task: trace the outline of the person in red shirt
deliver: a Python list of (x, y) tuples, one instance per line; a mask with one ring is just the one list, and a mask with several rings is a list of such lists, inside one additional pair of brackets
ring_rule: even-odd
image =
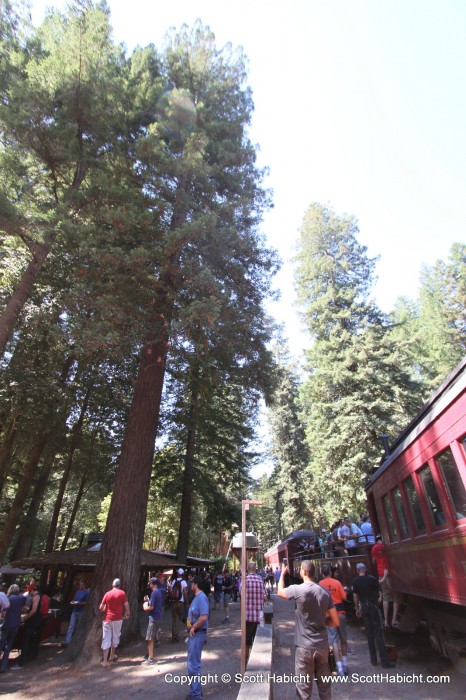
[(101, 665), (105, 667), (116, 659), (115, 652), (120, 640), (123, 618), (128, 619), (130, 615), (129, 605), (124, 591), (120, 589), (121, 583), (119, 578), (113, 580), (112, 589), (105, 594), (99, 607), (100, 610), (105, 613), (103, 624), (103, 637), (101, 646), (103, 653), (103, 659)]
[(371, 554), (372, 559), (376, 566), (380, 585), (382, 593), (383, 608), (384, 616), (384, 627), (389, 628), (389, 614), (390, 602), (393, 602), (392, 627), (399, 627), (398, 619), (398, 615), (401, 599), (399, 592), (394, 592), (392, 586), (389, 576), (389, 565), (387, 551), (380, 535), (376, 535), (376, 544), (372, 547)]
[[(324, 564), (321, 570), (324, 578), (318, 583), (331, 595), (341, 624), (337, 627), (328, 627), (327, 630), (329, 645), (332, 646), (337, 667), (338, 673), (340, 676), (348, 674), (347, 641), (346, 615), (344, 605), (346, 598), (346, 592), (339, 580), (332, 578), (331, 573), (331, 566), (328, 564)], [(341, 660), (340, 658), (339, 645), (341, 648)]]

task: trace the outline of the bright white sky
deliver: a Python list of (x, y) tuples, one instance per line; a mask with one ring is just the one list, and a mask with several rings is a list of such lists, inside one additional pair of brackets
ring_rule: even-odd
[[(351, 213), (360, 221), (360, 241), (368, 246), (370, 256), (381, 255), (377, 270), (379, 279), (375, 292), (378, 303), (388, 312), (399, 295), (417, 296), (420, 266), (446, 258), (453, 241), (464, 242), (466, 227), (466, 40), (466, 3), (461, 0), (291, 0), (285, 7), (283, 0), (178, 0), (174, 2), (109, 0), (115, 39), (124, 43), (128, 50), (152, 42), (160, 48), (168, 27), (193, 24), (197, 16), (214, 31), (218, 44), (242, 45), (249, 60), (249, 83), (253, 90), (255, 109), (251, 137), (260, 147), (260, 164), (271, 167), (267, 184), (274, 189), (274, 207), (263, 224), (270, 244), (277, 248), (285, 264), (276, 284), (282, 291), (282, 302), (273, 309), (278, 321), (284, 322), (293, 353), (298, 357), (305, 342), (294, 307), (291, 258), (304, 212), (312, 201), (331, 204), (337, 213)], [(42, 21), (45, 6), (65, 7), (65, 0), (32, 0), (34, 23)]]

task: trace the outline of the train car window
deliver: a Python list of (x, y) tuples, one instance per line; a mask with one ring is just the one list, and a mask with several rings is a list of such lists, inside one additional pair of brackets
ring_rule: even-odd
[(391, 541), (398, 539), (398, 533), (394, 517), (392, 508), (388, 494), (383, 497), (383, 499), (389, 532), (389, 537)]
[(392, 490), (393, 499), (398, 517), (402, 537), (406, 537), (409, 536), (409, 528), (401, 493), (400, 489), (401, 488), (397, 487)]
[(466, 491), (451, 450), (452, 449), (448, 448), (444, 452), (437, 456), (436, 460), (440, 466), (449, 495), (455, 507), (456, 519), (466, 518)]
[(432, 519), (435, 526), (443, 525), (446, 521), (445, 515), (442, 508), (441, 502), (434, 483), (432, 474), (429, 465), (426, 464), (420, 469), (418, 473), (424, 488)]
[(417, 531), (424, 531), (426, 528), (416, 489), (411, 476), (404, 481), (405, 492), (407, 496), (414, 522)]

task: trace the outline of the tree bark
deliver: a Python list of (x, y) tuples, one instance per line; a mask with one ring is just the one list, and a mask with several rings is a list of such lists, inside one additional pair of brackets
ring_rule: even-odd
[(11, 415), (4, 433), (4, 439), (0, 448), (0, 498), (2, 494), (7, 470), (8, 462), (12, 452), (17, 430), (17, 420), (19, 413), (16, 409)]
[(4, 562), (8, 549), (21, 516), (30, 488), (37, 467), (48, 439), (48, 431), (42, 431), (37, 437), (25, 467), (11, 507), (6, 520), (3, 531), (0, 536), (0, 562)]
[(167, 353), (168, 325), (159, 337), (150, 336), (144, 345), (118, 468), (104, 536), (96, 568), (90, 597), (75, 642), (70, 649), (70, 657), (78, 659), (79, 666), (88, 666), (98, 647), (102, 618), (98, 608), (104, 593), (111, 588), (112, 580), (116, 577), (120, 578), (130, 604), (131, 616), (125, 631), (126, 635), (135, 633), (138, 627), (137, 610), (137, 601), (141, 561), (141, 551), (144, 535), (148, 497)]

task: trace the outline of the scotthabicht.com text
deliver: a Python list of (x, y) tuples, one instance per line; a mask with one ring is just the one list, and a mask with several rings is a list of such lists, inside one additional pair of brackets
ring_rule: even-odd
[[(196, 676), (168, 673), (164, 675), (165, 682), (172, 684), (190, 684), (196, 681), (202, 685), (224, 683), (246, 683), (250, 684), (269, 683), (281, 684), (298, 683), (308, 683), (312, 681), (309, 675), (280, 674), (260, 672), (262, 673), (230, 674), (226, 673), (220, 674), (208, 674)], [(356, 673), (352, 673), (346, 676), (338, 676), (334, 675), (321, 677), (323, 681), (337, 684), (356, 683), (369, 684), (373, 683), (406, 684), (450, 684), (450, 676), (444, 675), (408, 674), (379, 672), (365, 675)]]

